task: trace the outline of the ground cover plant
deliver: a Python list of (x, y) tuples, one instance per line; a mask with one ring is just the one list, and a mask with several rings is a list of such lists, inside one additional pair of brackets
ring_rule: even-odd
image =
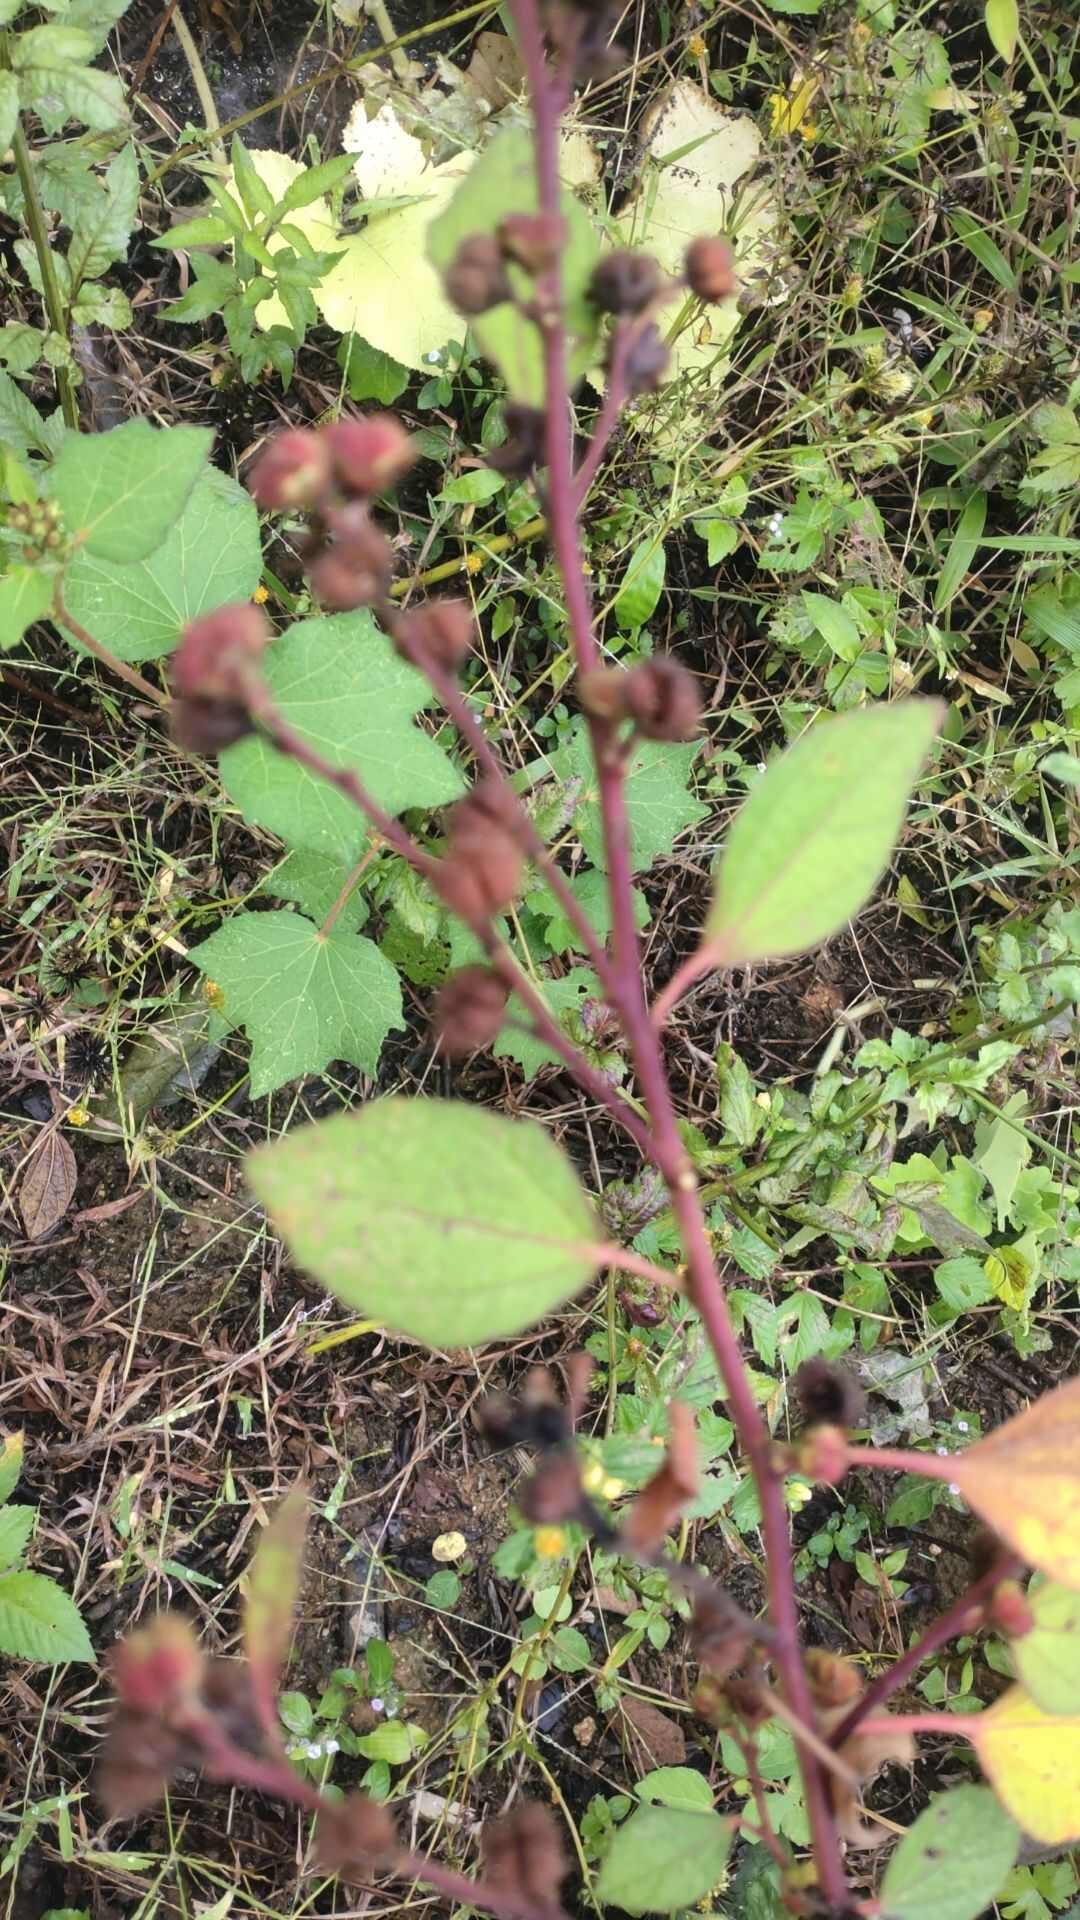
[[(320, 24), (331, 58), (305, 72), (315, 24), (305, 16), (279, 83), (221, 125), (236, 19), (132, 16), (73, 1), (60, 17), (11, 8), (1, 74), (15, 317), (0, 331), (5, 564), (0, 593), (14, 749), (9, 847), (6, 1454), (39, 1497), (32, 1570), (0, 1574), (5, 1650), (71, 1671), (12, 1670), (15, 1779), (2, 1872), (18, 1911), (211, 1907), (463, 1906), (530, 1919), (563, 1911), (1008, 1915), (1069, 1910), (1078, 1837), (1076, 1205), (1070, 1130), (1080, 927), (1073, 905), (1076, 395), (1070, 251), (1073, 21), (995, 3), (949, 27), (897, 9), (625, 20), (603, 6), (464, 8), (426, 63), (381, 9), (370, 46), (346, 0)], [(333, 103), (287, 155), (246, 130), (272, 104)], [(205, 126), (163, 120), (151, 73), (169, 46)], [(171, 389), (144, 405), (140, 309)], [(28, 1545), (33, 1509), (7, 1506), (12, 1560)]]

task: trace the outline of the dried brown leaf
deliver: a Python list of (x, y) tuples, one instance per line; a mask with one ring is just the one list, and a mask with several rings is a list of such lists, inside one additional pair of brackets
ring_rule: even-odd
[(77, 1166), (74, 1154), (67, 1140), (57, 1128), (51, 1127), (40, 1138), (27, 1160), (19, 1193), (19, 1205), (27, 1238), (32, 1241), (43, 1239), (63, 1218), (73, 1198), (77, 1181)]
[(684, 1403), (674, 1400), (669, 1407), (669, 1436), (666, 1456), (661, 1467), (635, 1500), (624, 1522), (622, 1532), (625, 1543), (634, 1552), (647, 1556), (658, 1549), (688, 1503), (696, 1497), (699, 1487), (698, 1454), (693, 1410)]

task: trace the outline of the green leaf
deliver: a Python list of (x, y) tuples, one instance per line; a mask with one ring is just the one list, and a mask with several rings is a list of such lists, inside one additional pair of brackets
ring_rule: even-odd
[[(634, 871), (643, 871), (671, 850), (679, 834), (705, 817), (709, 809), (688, 793), (688, 779), (698, 750), (695, 744), (678, 745), (644, 740), (631, 754), (626, 773), (626, 796), (631, 838), (631, 857)], [(589, 861), (602, 870), (606, 859), (596, 771), (586, 728), (579, 722), (568, 746), (559, 749), (533, 770), (581, 787), (573, 816), (574, 828)]]
[(9, 57), (11, 66), (17, 73), (28, 67), (54, 65), (85, 64), (92, 55), (92, 42), (89, 36), (79, 29), (57, 24), (47, 24), (34, 27), (16, 36), (11, 43)]
[(634, 632), (644, 625), (654, 613), (662, 591), (666, 574), (666, 554), (662, 539), (652, 536), (639, 543), (632, 556), (624, 579), (613, 605), (615, 621), (623, 631)]
[(452, 504), (480, 504), (492, 498), (506, 486), (503, 476), (487, 468), (471, 470), (448, 482), (436, 497), (440, 500)]
[(341, 342), (338, 352), (338, 364), (342, 367), (350, 396), (356, 402), (372, 399), (385, 406), (392, 404), (405, 391), (411, 377), (410, 370), (385, 352), (356, 335)]
[(910, 700), (825, 720), (812, 728), (768, 768), (735, 819), (717, 868), (716, 892), (706, 927), (706, 941), (720, 963), (733, 966), (800, 952), (817, 944), (846, 924), (866, 901), (885, 869), (903, 821), (908, 795), (945, 712), (940, 701)]
[(986, 0), (985, 11), (985, 22), (988, 35), (997, 53), (1007, 62), (1013, 59), (1019, 34), (1019, 14), (1017, 0)]
[(95, 1657), (83, 1620), (75, 1604), (51, 1578), (27, 1571), (20, 1571), (0, 1576), (0, 1652), (20, 1658), (51, 1665), (69, 1661), (94, 1663)]
[(1048, 1581), (1030, 1589), (1027, 1598), (1035, 1617), (1035, 1627), (1010, 1643), (1017, 1674), (1029, 1695), (1042, 1710), (1056, 1714), (1080, 1714), (1080, 1593)]
[(0, 1505), (7, 1501), (18, 1482), (22, 1471), (24, 1451), (24, 1438), (21, 1431), (4, 1436), (0, 1451)]
[(1016, 275), (1001, 251), (976, 218), (965, 209), (955, 209), (946, 216), (956, 237), (993, 278), (1008, 292), (1017, 291)]
[(52, 604), (54, 579), (39, 568), (17, 565), (0, 578), (0, 649), (10, 648), (19, 640), (28, 627), (46, 616)]
[(212, 436), (207, 429), (183, 426), (157, 430), (138, 418), (106, 433), (72, 434), (66, 438), (49, 477), (48, 491), (61, 507), (68, 531), (77, 537), (88, 552), (108, 561), (134, 562), (153, 552), (182, 512), (209, 454)]
[(33, 1529), (37, 1509), (31, 1506), (7, 1505), (0, 1508), (0, 1571), (8, 1569), (21, 1559)]
[(81, 28), (91, 39), (94, 57), (101, 52), (115, 23), (127, 10), (133, 0), (69, 0), (63, 12), (68, 24)]
[(1015, 1860), (1020, 1844), (1019, 1829), (987, 1787), (966, 1785), (935, 1796), (900, 1842), (888, 1865), (881, 1888), (881, 1920), (976, 1920), (992, 1903)]
[[(512, 1058), (520, 1064), (527, 1079), (531, 1079), (545, 1064), (560, 1063), (560, 1057), (548, 1043), (530, 1030), (530, 1013), (515, 996), (509, 1002), (507, 1023), (498, 1034), (490, 1049), (496, 1056)], [(535, 983), (550, 1012), (560, 1027), (565, 1027), (565, 1016), (577, 1010), (585, 999), (599, 992), (596, 976), (590, 968), (576, 967), (559, 977), (542, 978)]]
[[(321, 925), (338, 901), (353, 868), (301, 849), (293, 852), (260, 883), (260, 891), (294, 902), (309, 919)], [(341, 932), (356, 932), (368, 919), (368, 903), (363, 893), (355, 887), (338, 911), (334, 930)]]
[(996, 1223), (999, 1233), (1007, 1227), (1010, 1209), (1019, 1176), (1030, 1160), (1032, 1147), (1019, 1125), (1008, 1117), (1025, 1104), (1023, 1095), (1010, 1099), (1004, 1117), (995, 1118), (979, 1135), (980, 1152), (976, 1155), (975, 1164), (986, 1176), (993, 1191), (996, 1209)]
[[(264, 667), (270, 690), (285, 719), (336, 764), (354, 768), (379, 804), (394, 814), (410, 806), (438, 807), (459, 795), (462, 781), (442, 749), (412, 724), (412, 717), (434, 697), (421, 675), (400, 659), (367, 610), (298, 622), (270, 646)], [(271, 830), (290, 843), (350, 864), (367, 837), (367, 824), (349, 800), (259, 738), (251, 737), (224, 751), (218, 764), (226, 790), (250, 822)]]
[(679, 1766), (668, 1766), (653, 1770), (639, 1781), (635, 1790), (640, 1800), (686, 1810), (711, 1810), (713, 1806), (713, 1793), (705, 1776), (694, 1768)]
[[(493, 232), (505, 215), (536, 212), (538, 202), (532, 136), (524, 126), (504, 127), (471, 168), (449, 204), (427, 228), (428, 257), (438, 272), (444, 274), (462, 240), (477, 232)], [(564, 187), (561, 206), (568, 227), (561, 259), (565, 320), (571, 337), (570, 372), (574, 384), (588, 368), (597, 331), (597, 313), (586, 291), (599, 251), (599, 239), (587, 211), (574, 194)], [(506, 301), (473, 319), (470, 327), (481, 350), (500, 370), (512, 398), (530, 406), (542, 406), (544, 395), (543, 361), (538, 331), (513, 302)], [(522, 284), (528, 285), (528, 275), (520, 274)]]
[(0, 445), (21, 456), (31, 449), (47, 455), (51, 450), (46, 424), (32, 403), (8, 373), (0, 372)]
[(224, 1016), (244, 1026), (252, 1045), (250, 1072), (252, 1094), (259, 1097), (306, 1073), (319, 1072), (335, 1060), (347, 1060), (372, 1076), (376, 1072), (382, 1044), (391, 1029), (403, 1026), (400, 987), (395, 969), (371, 941), (336, 928), (325, 936), (304, 916), (284, 910), (235, 913), (219, 931), (192, 951), (189, 959), (222, 989)]
[(70, 564), (65, 585), (65, 601), (73, 616), (121, 660), (133, 662), (162, 658), (177, 645), (183, 625), (222, 605), (248, 599), (259, 583), (262, 565), (257, 510), (247, 491), (218, 469), (208, 468), (199, 476), (181, 515), (148, 557), (127, 565), (81, 550)]
[(273, 210), (273, 218), (275, 223), (290, 213), (307, 207), (322, 196), (333, 191), (354, 169), (354, 156), (350, 153), (338, 156), (306, 169), (291, 182)]
[(134, 145), (128, 142), (116, 155), (107, 169), (103, 187), (99, 190), (93, 213), (84, 214), (71, 238), (67, 255), (73, 289), (77, 290), (84, 280), (96, 278), (115, 262), (125, 258), (131, 233), (136, 222), (139, 192), (139, 174)]
[(945, 558), (934, 597), (934, 609), (939, 612), (944, 611), (954, 598), (970, 568), (984, 528), (989, 495), (983, 490), (974, 490), (967, 500)]
[[(19, 97), (17, 84), (12, 74), (0, 70), (0, 151), (6, 150), (10, 145), (14, 131), (19, 107)], [(0, 9), (0, 22), (3, 18), (2, 7)]]
[(248, 1179), (299, 1263), (347, 1304), (432, 1346), (456, 1348), (524, 1330), (580, 1291), (594, 1271), (597, 1223), (570, 1163), (539, 1123), (512, 1121), (478, 1107), (443, 1100), (389, 1098), (294, 1132), (248, 1158)]
[(851, 615), (832, 598), (804, 589), (802, 597), (807, 613), (815, 628), (838, 659), (848, 663), (853, 662), (862, 650), (862, 639), (859, 628)]
[[(544, 884), (537, 892), (529, 894), (527, 901), (528, 909), (546, 924), (544, 938), (552, 954), (584, 951), (583, 940), (552, 890)], [(572, 877), (569, 884), (599, 940), (605, 942), (611, 929), (610, 895), (607, 877), (600, 869), (587, 867)], [(639, 930), (648, 925), (650, 918), (650, 904), (638, 888), (632, 888), (634, 923)]]
[(268, 217), (273, 213), (275, 205), (274, 195), (263, 180), (252, 162), (240, 136), (235, 134), (230, 149), (230, 157), (235, 185), (249, 220), (253, 225), (258, 216)]
[(407, 1726), (399, 1720), (385, 1722), (358, 1741), (358, 1747), (363, 1756), (374, 1761), (381, 1760), (391, 1765), (403, 1765), (412, 1757), (412, 1742)]
[(231, 229), (221, 217), (212, 214), (194, 217), (186, 222), (178, 223), (165, 233), (152, 239), (150, 244), (155, 247), (172, 250), (201, 245), (222, 245), (231, 238)]
[(713, 1811), (690, 1811), (673, 1807), (645, 1806), (618, 1828), (600, 1870), (596, 1892), (602, 1903), (620, 1908), (632, 1915), (654, 1912), (668, 1913), (700, 1901), (723, 1877), (731, 1842), (731, 1826)]
[(728, 1043), (720, 1043), (716, 1059), (716, 1076), (720, 1091), (720, 1117), (724, 1132), (739, 1146), (751, 1146), (764, 1120), (763, 1110), (757, 1104), (753, 1080), (744, 1062)]
[(971, 1311), (993, 1298), (993, 1290), (980, 1262), (970, 1254), (961, 1254), (940, 1264), (934, 1274), (935, 1284), (944, 1303), (955, 1312)]
[(94, 131), (105, 131), (125, 121), (127, 112), (123, 86), (118, 76), (93, 67), (69, 65), (42, 50), (40, 56), (19, 70), (18, 79), (20, 102), (23, 108), (36, 113), (47, 133), (58, 133), (69, 120), (79, 121)]

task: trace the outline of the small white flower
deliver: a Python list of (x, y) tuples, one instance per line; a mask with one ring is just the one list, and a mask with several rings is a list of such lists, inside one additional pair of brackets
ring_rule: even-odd
[(328, 1739), (325, 1744), (324, 1750), (327, 1756), (333, 1755), (340, 1751), (340, 1743), (335, 1739)]
[(966, 1420), (960, 1419), (956, 1421), (957, 1432), (966, 1433), (969, 1431), (969, 1424)]
[(382, 1713), (384, 1710), (384, 1701), (380, 1698), (372, 1698), (369, 1704), (372, 1710), (377, 1713)]
[(322, 1748), (319, 1742), (312, 1742), (307, 1744), (306, 1753), (308, 1758), (312, 1760), (316, 1760), (320, 1758), (322, 1754)]
[(959, 1496), (961, 1491), (960, 1486), (955, 1483), (948, 1483), (948, 1491), (955, 1496)]
[(947, 1457), (949, 1453), (949, 1449), (943, 1445), (936, 1448), (936, 1452), (939, 1456), (943, 1456)]
[(429, 351), (426, 357), (429, 364), (438, 365), (440, 356), (438, 351)]

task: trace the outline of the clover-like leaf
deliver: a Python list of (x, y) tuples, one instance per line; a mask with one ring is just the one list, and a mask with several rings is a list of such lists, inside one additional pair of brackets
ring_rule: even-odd
[(240, 912), (189, 955), (194, 964), (221, 989), (224, 1016), (245, 1028), (251, 1042), (251, 1087), (253, 1095), (263, 1095), (306, 1073), (320, 1071), (335, 1059), (347, 1060), (372, 1076), (376, 1072), (381, 1048), (390, 1029), (402, 1027), (402, 1005), (397, 972), (372, 941), (336, 928), (326, 934), (300, 914), (274, 910), (262, 913)]
[(347, 1304), (435, 1347), (459, 1347), (522, 1331), (582, 1288), (596, 1266), (596, 1219), (569, 1162), (539, 1123), (510, 1120), (477, 1107), (443, 1100), (388, 1098), (299, 1130), (256, 1152), (247, 1161), (250, 1182), (299, 1264)]
[[(397, 655), (366, 610), (299, 622), (273, 642), (266, 656), (264, 674), (282, 716), (336, 765), (354, 768), (378, 803), (394, 814), (410, 806), (438, 807), (460, 794), (463, 782), (444, 752), (412, 723), (414, 715), (433, 698), (425, 680)], [(276, 833), (288, 843), (349, 864), (367, 837), (367, 822), (348, 798), (258, 737), (252, 735), (220, 755), (220, 771), (225, 788), (250, 821)]]

